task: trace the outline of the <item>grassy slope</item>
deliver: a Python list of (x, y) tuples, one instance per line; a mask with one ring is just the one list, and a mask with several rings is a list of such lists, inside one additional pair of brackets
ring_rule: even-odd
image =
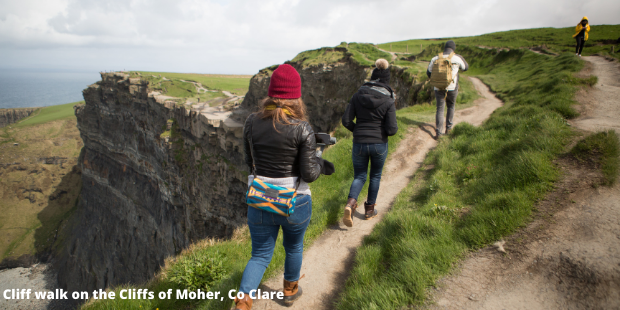
[[(161, 274), (145, 286), (156, 292), (170, 289), (184, 289), (196, 283), (207, 283), (206, 289), (225, 292), (238, 287), (244, 267), (250, 257), (251, 245), (247, 229), (238, 232), (231, 240), (222, 241), (206, 240), (195, 245), (168, 263)], [(352, 134), (340, 126), (334, 134), (340, 141), (324, 153), (324, 158), (338, 164), (336, 173), (330, 176), (323, 176), (311, 184), (313, 203), (313, 213), (304, 243), (307, 248), (330, 226), (337, 222), (342, 215), (342, 207), (346, 200), (353, 175), (352, 163), (350, 159), (352, 144)], [(115, 307), (119, 309), (157, 308), (164, 309), (190, 306), (197, 309), (229, 309), (231, 301), (225, 298), (224, 302), (218, 301), (193, 302), (186, 300), (155, 300), (113, 300), (92, 302), (82, 308), (87, 309), (111, 309)], [(434, 119), (434, 105), (418, 105), (396, 111), (399, 121), (399, 133), (390, 139), (389, 150), (393, 152), (410, 127), (421, 122), (428, 122)], [(284, 250), (281, 244), (281, 234), (272, 261), (265, 275), (264, 280), (282, 271), (284, 260)], [(475, 92), (470, 81), (464, 81), (461, 86), (467, 94)], [(469, 106), (474, 95), (458, 101), (458, 108)], [(361, 196), (367, 195), (367, 184), (362, 191)], [(125, 287), (115, 288), (117, 292)], [(208, 263), (216, 260), (217, 264)]]
[(191, 81), (201, 83), (204, 87), (212, 90), (227, 91), (239, 95), (245, 95), (249, 87), (251, 76), (247, 75), (216, 75), (206, 74), (184, 73), (154, 72), (140, 71), (133, 71), (136, 72), (140, 72), (143, 77), (154, 75), (159, 77), (159, 75), (170, 79)]
[[(545, 45), (549, 51), (558, 53), (565, 52), (574, 52), (575, 48), (575, 39), (571, 37), (574, 33), (574, 27), (569, 27), (565, 28), (544, 28), (515, 30), (491, 33), (473, 37), (466, 37), (435, 39), (418, 39), (387, 43), (378, 45), (381, 49), (390, 50), (402, 53), (406, 52), (407, 46), (409, 47), (409, 53), (416, 54), (421, 52), (420, 46), (424, 49), (430, 45), (439, 43), (451, 39), (455, 41), (457, 47), (462, 44), (510, 49), (526, 47), (532, 47)], [(617, 42), (613, 43), (608, 40), (617, 40), (620, 36), (620, 25), (592, 25), (589, 34), (589, 38), (584, 48), (583, 55), (586, 56), (597, 53), (603, 55), (609, 55), (610, 48), (614, 44), (616, 52), (620, 46)], [(616, 53), (610, 56), (618, 58), (620, 54)]]
[(326, 63), (334, 63), (345, 57), (346, 53), (350, 54), (353, 59), (360, 64), (366, 66), (373, 66), (376, 60), (380, 58), (391, 60), (391, 55), (378, 49), (373, 45), (365, 43), (349, 43), (343, 42), (335, 48), (346, 48), (346, 51), (329, 47), (324, 47), (319, 49), (306, 51), (300, 53), (290, 61), (293, 62), (301, 62), (305, 66), (316, 65)]
[[(430, 153), (425, 163), (427, 171), (418, 175), (399, 196), (392, 210), (376, 228), (358, 251), (354, 268), (338, 305), (338, 309), (396, 309), (407, 305), (424, 303), (428, 287), (433, 286), (437, 278), (447, 273), (453, 264), (468, 250), (478, 248), (507, 235), (526, 223), (536, 200), (544, 195), (558, 177), (558, 171), (553, 164), (552, 159), (563, 151), (572, 134), (564, 119), (575, 116), (572, 98), (577, 85), (593, 83), (592, 81), (576, 79), (570, 74), (581, 70), (582, 62), (569, 53), (555, 58), (522, 50), (498, 52), (473, 48), (461, 48), (460, 52), (467, 58), (474, 74), (478, 75), (507, 103), (482, 126), (477, 128), (467, 124), (458, 124), (448, 139), (442, 140), (438, 148)], [(370, 286), (374, 294), (367, 293)]]
[[(0, 166), (0, 228), (0, 232), (3, 237), (0, 241), (0, 258), (16, 258), (22, 255), (34, 255), (50, 251), (56, 230), (75, 205), (81, 186), (80, 175), (72, 169), (76, 163), (82, 144), (76, 125), (73, 107), (74, 103), (42, 108), (32, 116), (8, 127), (0, 129), (0, 163), (12, 165)], [(67, 158), (67, 162), (61, 165), (44, 163), (39, 159), (54, 156)], [(19, 146), (12, 145), (19, 142)]]
[(595, 133), (579, 141), (573, 148), (571, 152), (577, 160), (583, 163), (591, 163), (599, 167), (603, 173), (603, 184), (610, 186), (616, 183), (618, 176), (618, 172), (620, 168), (620, 144), (617, 133), (614, 130)]

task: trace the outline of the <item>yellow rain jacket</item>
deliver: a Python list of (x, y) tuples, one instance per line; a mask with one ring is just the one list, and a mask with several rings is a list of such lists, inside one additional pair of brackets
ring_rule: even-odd
[[(576, 37), (581, 31), (584, 27), (581, 24), (581, 22), (576, 26), (575, 31), (576, 31), (573, 37)], [(588, 33), (590, 30), (590, 28), (589, 21), (587, 25), (586, 24), (585, 37), (585, 41), (589, 40), (588, 39)], [(588, 21), (588, 20), (587, 16), (585, 16), (581, 19)]]

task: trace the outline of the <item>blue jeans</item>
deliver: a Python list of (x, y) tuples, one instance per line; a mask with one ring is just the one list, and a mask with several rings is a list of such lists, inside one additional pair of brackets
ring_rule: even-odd
[(375, 144), (361, 143), (353, 143), (352, 159), (354, 170), (354, 179), (350, 189), (348, 198), (353, 198), (357, 200), (360, 193), (367, 179), (368, 164), (370, 160), (370, 178), (367, 201), (368, 204), (375, 204), (379, 189), (382, 171), (388, 152), (388, 143), (379, 143)]
[(265, 211), (252, 207), (248, 207), (248, 223), (250, 231), (252, 243), (252, 256), (245, 268), (242, 278), (239, 291), (247, 294), (252, 290), (256, 290), (261, 282), (264, 273), (271, 261), (280, 227), (282, 227), (283, 233), (283, 244), (286, 254), (284, 270), (284, 279), (288, 281), (295, 281), (299, 280), (303, 253), (303, 242), (305, 233), (310, 221), (312, 210), (312, 200), (310, 195), (298, 195), (295, 206), (295, 211), (290, 217), (286, 217)]

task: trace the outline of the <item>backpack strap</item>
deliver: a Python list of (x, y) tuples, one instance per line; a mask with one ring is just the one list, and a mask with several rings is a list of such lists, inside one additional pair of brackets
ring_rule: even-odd
[(254, 159), (253, 148), (252, 133), (254, 117), (252, 117), (252, 119), (250, 122), (250, 129), (249, 136), (250, 148), (252, 163), (252, 173), (255, 180), (257, 178), (256, 173), (255, 163)]

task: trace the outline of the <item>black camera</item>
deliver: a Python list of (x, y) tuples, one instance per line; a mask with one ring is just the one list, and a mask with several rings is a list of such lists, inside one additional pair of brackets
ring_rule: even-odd
[(316, 143), (320, 148), (321, 149), (317, 151), (317, 157), (321, 157), (322, 153), (326, 147), (330, 145), (334, 145), (337, 141), (336, 137), (331, 137), (329, 134), (325, 133), (316, 133), (315, 136)]
[(318, 146), (325, 146), (334, 145), (337, 141), (338, 140), (334, 137), (331, 137), (329, 134), (325, 133), (316, 133), (315, 136), (316, 141)]

